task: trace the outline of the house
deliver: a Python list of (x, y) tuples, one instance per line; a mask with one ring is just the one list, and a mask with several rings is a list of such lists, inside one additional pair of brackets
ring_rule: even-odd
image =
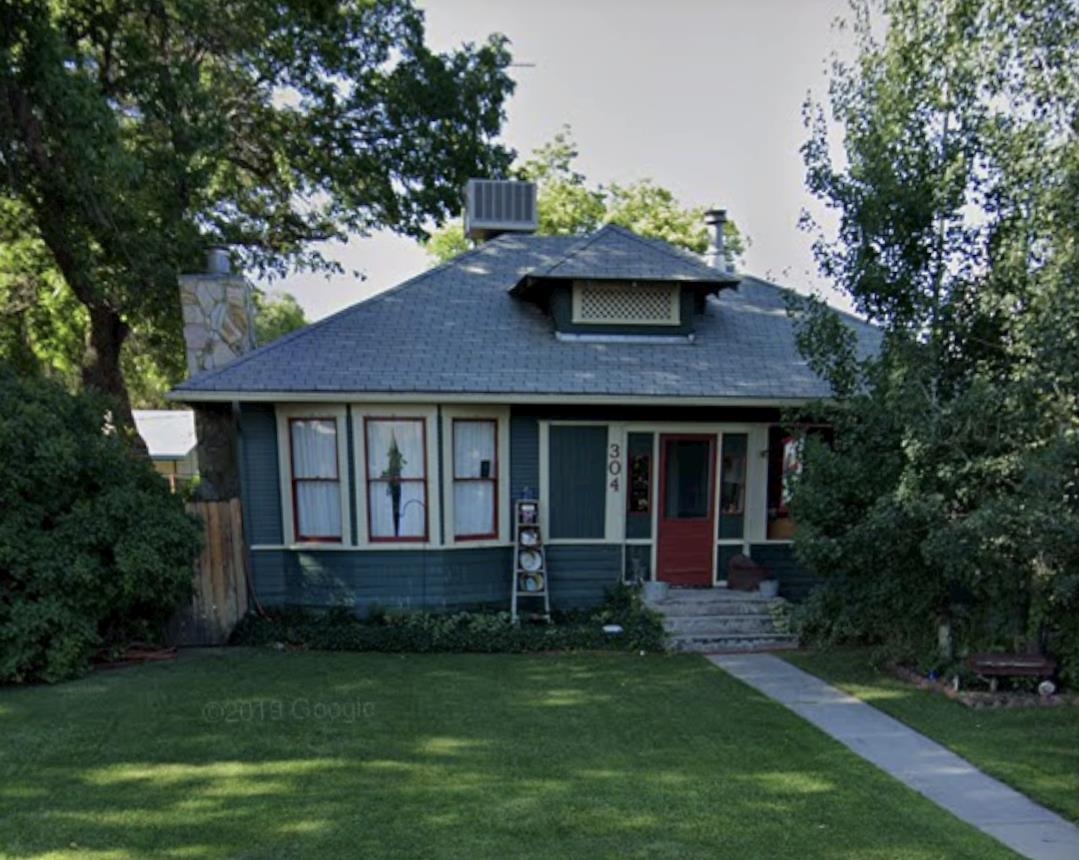
[(154, 467), (167, 480), (174, 491), (197, 476), (196, 439), (194, 411), (178, 409), (174, 410), (132, 410), (137, 431), (147, 446), (149, 456)]
[[(509, 603), (511, 583), (514, 499), (537, 498), (554, 606), (591, 606), (621, 578), (655, 579), (687, 587), (722, 583), (729, 560), (741, 552), (776, 571), (784, 595), (799, 597), (811, 583), (793, 560), (783, 489), (783, 462), (794, 450), (780, 422), (782, 409), (830, 394), (798, 354), (780, 286), (728, 270), (722, 248), (723, 212), (709, 213), (713, 244), (706, 259), (611, 225), (583, 238), (534, 236), (534, 205), (518, 206), (523, 215), (483, 212), (478, 195), (471, 195), (467, 223), (479, 246), (386, 292), (187, 380), (171, 396), (216, 411), (223, 433), (232, 433), (256, 593), (262, 603), (446, 608)], [(862, 351), (875, 349), (876, 330), (851, 318)], [(519, 183), (488, 183), (496, 195), (517, 195)]]

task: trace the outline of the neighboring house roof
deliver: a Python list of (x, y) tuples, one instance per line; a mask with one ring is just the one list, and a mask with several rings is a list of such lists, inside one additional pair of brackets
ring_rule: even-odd
[(190, 410), (133, 410), (134, 419), (138, 433), (147, 446), (151, 460), (182, 460), (194, 449), (196, 442), (194, 413)]
[[(781, 287), (743, 275), (737, 287), (708, 298), (703, 315), (696, 317), (693, 343), (560, 341), (555, 337), (551, 320), (539, 307), (507, 292), (526, 276), (554, 270), (584, 278), (625, 277), (623, 267), (605, 261), (643, 256), (656, 279), (700, 279), (712, 271), (685, 253), (617, 228), (606, 228), (588, 239), (506, 234), (406, 282), (244, 356), (230, 364), (187, 380), (171, 395), (176, 399), (286, 399), (291, 395), (375, 394), (500, 395), (507, 399), (646, 398), (776, 402), (828, 396), (828, 386), (811, 371), (797, 350)], [(864, 355), (878, 348), (879, 332), (867, 324), (848, 316)], [(596, 243), (625, 250), (625, 254), (595, 255)]]
[(594, 233), (581, 238), (569, 247), (552, 264), (539, 266), (526, 274), (522, 280), (535, 279), (570, 279), (672, 281), (732, 285), (737, 283), (737, 277), (707, 265), (698, 257), (661, 241), (644, 238), (616, 225), (607, 225)]

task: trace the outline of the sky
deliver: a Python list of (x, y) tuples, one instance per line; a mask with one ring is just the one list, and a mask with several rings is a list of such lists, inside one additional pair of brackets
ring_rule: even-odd
[[(845, 48), (845, 40), (832, 23), (848, 9), (845, 0), (665, 0), (437, 0), (419, 3), (426, 13), (429, 45), (444, 51), (499, 31), (509, 37), (515, 63), (530, 64), (510, 70), (518, 85), (509, 103), (502, 141), (524, 155), (551, 139), (563, 125), (570, 125), (580, 153), (577, 167), (592, 183), (627, 182), (648, 178), (672, 190), (684, 205), (724, 207), (750, 241), (742, 269), (805, 292), (828, 287), (817, 277), (811, 251), (812, 236), (798, 229), (799, 214), (806, 208), (828, 223), (826, 215), (804, 188), (802, 105), (811, 91), (818, 100), (827, 93), (826, 67), (833, 52)], [(355, 238), (329, 250), (349, 274), (329, 279), (321, 275), (294, 275), (267, 286), (294, 293), (312, 321), (395, 285), (430, 266), (425, 252), (413, 241), (387, 233)]]

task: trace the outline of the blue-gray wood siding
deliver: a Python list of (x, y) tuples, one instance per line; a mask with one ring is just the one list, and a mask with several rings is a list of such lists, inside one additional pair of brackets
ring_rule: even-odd
[(614, 586), (622, 576), (622, 546), (609, 544), (582, 544), (578, 545), (550, 545), (546, 548), (552, 607), (562, 609), (595, 607), (603, 602), (606, 590)]
[(242, 451), (241, 477), (248, 544), (281, 544), (284, 539), (275, 411), (271, 404), (242, 404), (239, 415), (240, 447)]
[(487, 606), (508, 609), (510, 598), (511, 549), (506, 547), (454, 550), (352, 550), (256, 550), (252, 552), (253, 580), (256, 596), (264, 605), (349, 606), (364, 614), (376, 606), (399, 609), (454, 609)]
[(548, 508), (550, 521), (548, 533), (550, 539), (602, 539), (605, 531), (607, 426), (602, 425), (554, 425), (549, 428), (549, 491)]
[[(253, 578), (258, 598), (267, 604), (350, 605), (364, 612), (376, 604), (390, 608), (451, 609), (489, 605), (505, 607), (509, 605), (511, 549), (507, 547), (443, 550), (253, 550), (252, 555)], [(254, 545), (280, 545), (284, 542), (275, 411), (271, 404), (242, 404), (239, 415), (242, 484), (248, 542)], [(622, 548), (614, 544), (549, 545), (548, 557), (553, 605), (559, 608), (581, 608), (600, 604), (605, 591), (623, 575)], [(513, 407), (511, 411), (509, 480), (512, 499), (520, 498), (526, 487), (536, 494), (539, 489), (539, 418), (592, 420), (656, 418), (655, 410), (636, 407), (562, 407)], [(564, 505), (552, 505), (552, 511), (585, 516), (587, 527), (596, 537), (603, 533), (605, 496), (606, 427), (551, 427), (554, 436), (587, 452), (582, 463), (557, 466), (558, 475), (592, 473), (588, 488)], [(772, 569), (780, 579), (782, 595), (801, 600), (813, 587), (816, 580), (798, 565), (788, 544), (756, 544), (749, 549), (754, 559)], [(664, 410), (663, 415), (671, 420), (719, 418), (712, 410)], [(355, 477), (356, 464), (352, 462), (353, 444), (348, 444), (350, 473)], [(751, 416), (732, 413), (721, 418), (749, 420)]]
[(780, 595), (793, 601), (800, 601), (806, 598), (819, 581), (815, 576), (801, 566), (796, 559), (792, 545), (788, 544), (752, 544), (750, 548), (750, 555), (754, 561), (770, 569), (779, 581), (780, 587)]
[(729, 568), (730, 562), (733, 557), (744, 553), (744, 547), (741, 545), (720, 544), (717, 548), (716, 564), (717, 568), (716, 575), (716, 580), (726, 580), (729, 575)]
[(510, 454), (509, 472), (510, 476), (510, 509), (504, 513), (507, 522), (513, 523), (513, 502), (524, 497), (526, 490), (534, 498), (538, 496), (539, 488), (539, 426), (537, 418), (531, 415), (519, 415), (515, 408), (511, 411), (509, 444)]
[[(351, 551), (266, 549), (252, 551), (253, 582), (256, 595), (263, 605), (347, 606), (364, 615), (374, 608), (447, 610), (481, 607), (508, 608), (510, 599), (511, 548), (504, 547), (459, 550), (400, 551), (360, 550)], [(558, 545), (546, 547), (552, 606), (559, 609), (588, 608), (602, 604), (606, 591), (618, 582), (622, 569), (622, 548), (616, 544)]]

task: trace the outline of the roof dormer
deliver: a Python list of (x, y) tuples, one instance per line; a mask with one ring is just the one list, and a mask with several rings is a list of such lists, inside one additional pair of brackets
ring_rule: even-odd
[(511, 289), (511, 293), (541, 305), (551, 316), (556, 336), (562, 339), (640, 338), (689, 341), (693, 336), (695, 314), (703, 312), (707, 295), (738, 285), (738, 278), (726, 271), (710, 267), (695, 256), (657, 240), (646, 239), (618, 226), (608, 225), (572, 246), (565, 254), (550, 263), (527, 272)]

